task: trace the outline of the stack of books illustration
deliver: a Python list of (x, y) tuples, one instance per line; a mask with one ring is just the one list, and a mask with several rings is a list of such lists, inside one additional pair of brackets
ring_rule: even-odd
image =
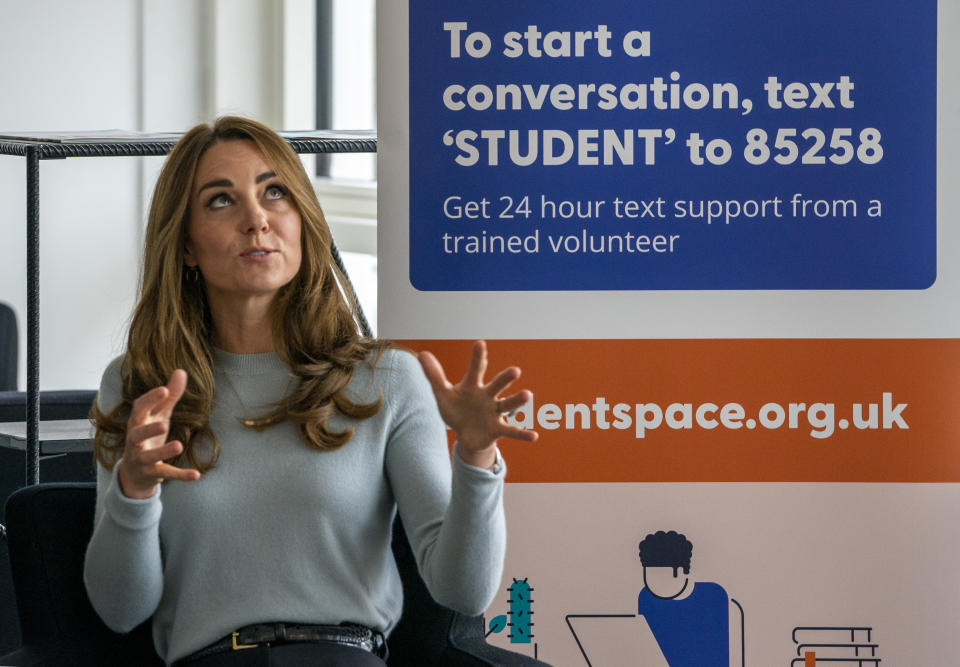
[(855, 626), (803, 626), (794, 628), (792, 634), (793, 642), (797, 645), (796, 652), (797, 656), (791, 660), (791, 667), (810, 667), (834, 665), (849, 665), (853, 667), (873, 667), (880, 664), (881, 660), (878, 654), (878, 645), (874, 640), (872, 627)]

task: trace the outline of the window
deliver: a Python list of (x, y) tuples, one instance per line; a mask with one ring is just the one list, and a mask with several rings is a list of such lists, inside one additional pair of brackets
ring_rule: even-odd
[[(317, 64), (317, 97), (316, 108), (318, 128), (342, 130), (376, 129), (375, 64), (375, 0), (317, 0), (317, 35), (316, 42)], [(371, 154), (357, 155), (332, 155), (318, 161), (317, 175), (333, 179), (364, 182), (376, 180), (376, 156)]]
[[(375, 64), (375, 0), (316, 0), (316, 128), (341, 130), (376, 129)], [(371, 326), (376, 328), (377, 272), (376, 245), (376, 154), (337, 154), (317, 157), (316, 188), (327, 219), (364, 312)]]

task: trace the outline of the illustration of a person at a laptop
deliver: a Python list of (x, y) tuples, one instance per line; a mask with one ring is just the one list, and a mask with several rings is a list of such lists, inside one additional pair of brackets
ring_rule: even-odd
[(673, 531), (648, 534), (639, 545), (639, 555), (643, 568), (643, 587), (638, 596), (638, 615), (643, 616), (670, 667), (745, 667), (745, 652), (743, 646), (744, 621), (742, 607), (718, 584), (710, 582), (696, 582), (690, 573), (693, 545), (685, 536)]

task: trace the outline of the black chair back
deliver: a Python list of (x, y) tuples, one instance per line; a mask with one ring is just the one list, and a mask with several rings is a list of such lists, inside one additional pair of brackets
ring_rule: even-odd
[(551, 667), (545, 663), (528, 656), (490, 645), (486, 641), (486, 631), (483, 616), (472, 617), (461, 614), (439, 604), (433, 599), (419, 574), (414, 555), (402, 526), (400, 518), (395, 521), (392, 547), (403, 585), (404, 605), (400, 621), (389, 638), (390, 665), (453, 665), (465, 667), (510, 666)]
[[(5, 544), (0, 544), (0, 655), (6, 654), (22, 644), (9, 560)], [(96, 392), (92, 390), (56, 390), (40, 392), (40, 420), (82, 419), (87, 417)], [(92, 456), (88, 451), (41, 457), (40, 466), (41, 479), (55, 482), (78, 481), (90, 482), (95, 480), (95, 475)], [(25, 452), (11, 449), (0, 448), (0, 528), (5, 524), (4, 505), (8, 496), (26, 483)], [(17, 391), (0, 391), (0, 422), (13, 421), (17, 422), (26, 421), (26, 393)]]
[(0, 303), (0, 391), (17, 390), (18, 372), (18, 329), (16, 315), (12, 307), (4, 303)]
[(85, 549), (92, 531), (95, 499), (95, 485), (90, 483), (62, 483), (37, 485), (20, 489), (9, 498), (6, 508), (8, 544), (22, 634), (22, 648), (1, 659), (0, 663), (14, 665), (54, 665), (73, 666), (114, 665), (163, 666), (153, 648), (150, 623), (146, 622), (130, 633), (123, 636), (113, 632), (103, 624), (91, 606), (84, 588), (82, 574)]
[[(88, 417), (96, 392), (95, 390), (49, 390), (40, 392), (39, 398), (40, 404), (40, 419), (44, 421), (53, 420), (84, 419)], [(18, 391), (0, 391), (0, 422), (19, 422), (26, 421), (26, 392)]]

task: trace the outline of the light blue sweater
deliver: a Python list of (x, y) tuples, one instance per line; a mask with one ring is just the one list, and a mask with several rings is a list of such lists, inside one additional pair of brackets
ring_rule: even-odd
[[(98, 493), (94, 532), (86, 554), (84, 580), (93, 606), (109, 627), (124, 633), (152, 616), (156, 651), (169, 664), (249, 624), (277, 621), (320, 624), (359, 623), (390, 633), (402, 611), (402, 588), (390, 546), (392, 521), (398, 508), (424, 579), (435, 600), (466, 614), (482, 614), (499, 588), (505, 547), (505, 526), (502, 501), (504, 465), (497, 474), (465, 464), (454, 452), (452, 474), (445, 433), (432, 392), (414, 356), (391, 349), (382, 355), (375, 370), (359, 364), (348, 390), (354, 400), (367, 403), (382, 395), (385, 402), (375, 416), (358, 422), (338, 415), (329, 421), (332, 428), (356, 427), (348, 444), (332, 452), (315, 451), (301, 441), (294, 426), (286, 421), (259, 433), (242, 426), (236, 417), (261, 415), (291, 387), (288, 369), (275, 354), (238, 355), (215, 351), (216, 389), (211, 424), (222, 446), (218, 465), (195, 483), (169, 481), (149, 500), (132, 500), (121, 494), (114, 470), (98, 469)], [(105, 372), (98, 398), (101, 409), (110, 409), (122, 399), (119, 358)]]

